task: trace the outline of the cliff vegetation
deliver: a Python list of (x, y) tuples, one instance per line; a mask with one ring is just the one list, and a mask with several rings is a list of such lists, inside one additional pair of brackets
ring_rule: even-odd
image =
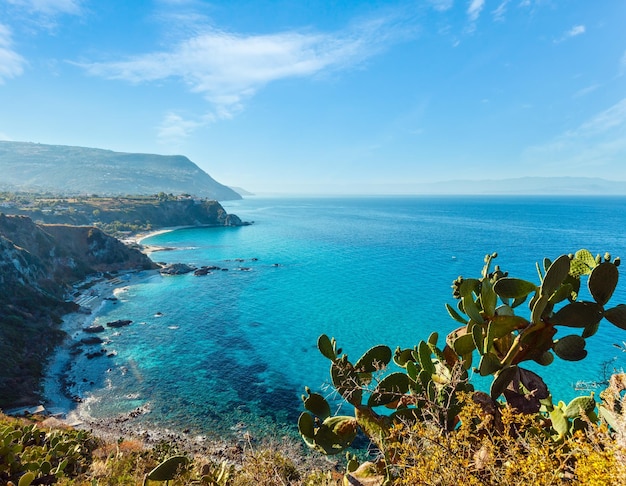
[(7, 214), (24, 215), (39, 223), (52, 224), (84, 225), (95, 226), (112, 235), (122, 237), (132, 233), (150, 231), (164, 227), (181, 226), (240, 226), (245, 224), (236, 215), (227, 213), (218, 201), (194, 198), (188, 194), (180, 195), (167, 194), (163, 192), (154, 195), (109, 197), (93, 195), (88, 196), (66, 197), (49, 194), (39, 194), (0, 192), (0, 211)]

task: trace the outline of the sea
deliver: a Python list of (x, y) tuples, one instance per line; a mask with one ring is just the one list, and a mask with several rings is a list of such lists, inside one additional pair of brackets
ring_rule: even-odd
[[(75, 405), (83, 416), (99, 419), (125, 417), (140, 409), (135, 418), (138, 427), (161, 427), (176, 431), (222, 437), (245, 430), (255, 434), (295, 434), (305, 386), (327, 396), (339, 414), (351, 412), (331, 391), (328, 360), (316, 350), (317, 337), (323, 333), (333, 337), (352, 361), (373, 346), (412, 347), (436, 330), (442, 346), (446, 334), (460, 325), (447, 314), (445, 303), (455, 306), (451, 285), (458, 276), (479, 278), (486, 254), (498, 253), (494, 262), (511, 275), (538, 283), (536, 263), (585, 248), (596, 254), (626, 257), (626, 197), (450, 196), (374, 197), (254, 197), (222, 203), (226, 210), (250, 222), (250, 226), (182, 229), (153, 236), (141, 242), (169, 249), (150, 254), (153, 261), (219, 267), (207, 275), (151, 276), (117, 294), (118, 301), (106, 301), (95, 316), (94, 325), (127, 318), (133, 321), (130, 326), (105, 331), (109, 356), (88, 360), (84, 355), (73, 358), (73, 380), (82, 384), (83, 402)], [(611, 372), (626, 369), (625, 332), (603, 319), (598, 333), (587, 340), (588, 358), (576, 363), (557, 359), (549, 366), (527, 365), (545, 379), (556, 402), (593, 391), (597, 395)], [(609, 306), (626, 302), (626, 278), (622, 278)], [(489, 379), (472, 376), (477, 388), (489, 391)], [(581, 332), (577, 329), (562, 328), (555, 337)], [(518, 312), (529, 317), (526, 303)]]

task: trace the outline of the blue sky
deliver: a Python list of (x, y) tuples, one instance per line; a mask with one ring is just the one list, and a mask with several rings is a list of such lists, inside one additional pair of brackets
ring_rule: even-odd
[(626, 181), (626, 2), (622, 0), (568, 0), (278, 1), (125, 0), (0, 0), (0, 139), (105, 148), (119, 151), (186, 155), (220, 182), (258, 193), (404, 193), (414, 184), (455, 179), (480, 180), (527, 176), (591, 176)]

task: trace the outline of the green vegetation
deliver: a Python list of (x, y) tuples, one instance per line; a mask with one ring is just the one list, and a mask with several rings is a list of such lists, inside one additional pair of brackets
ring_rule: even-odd
[(123, 237), (133, 233), (145, 232), (164, 227), (174, 226), (213, 225), (218, 226), (231, 225), (236, 226), (242, 224), (236, 216), (228, 214), (217, 201), (204, 199), (195, 199), (187, 194), (179, 195), (167, 194), (163, 192), (153, 195), (102, 197), (96, 195), (69, 197), (47, 194), (39, 194), (0, 192), (0, 213), (29, 216), (36, 223), (53, 224), (66, 224), (80, 226), (95, 226), (109, 234), (118, 237)]
[[(577, 461), (584, 458), (573, 446), (572, 441), (581, 441), (589, 448), (599, 436), (601, 452), (608, 454), (601, 467), (612, 461), (621, 466), (621, 472), (626, 474), (626, 397), (626, 375), (615, 375), (613, 389), (600, 394), (600, 403), (592, 395), (576, 398), (568, 404), (554, 402), (541, 376), (519, 365), (529, 359), (547, 367), (556, 357), (576, 362), (586, 356), (585, 339), (596, 333), (603, 318), (621, 329), (626, 329), (626, 305), (606, 307), (618, 283), (620, 259), (594, 257), (585, 249), (573, 255), (563, 255), (553, 262), (545, 258), (542, 266), (537, 265), (540, 284), (510, 277), (497, 266), (491, 271), (492, 260), (498, 255), (487, 255), (481, 277), (477, 279), (458, 278), (453, 284), (453, 295), (458, 301), (456, 309), (447, 304), (449, 315), (463, 325), (447, 335), (443, 348), (438, 345), (438, 334), (434, 333), (412, 349), (392, 349), (383, 345), (373, 347), (354, 363), (338, 349), (336, 341), (323, 334), (318, 341), (319, 350), (330, 362), (331, 382), (338, 394), (354, 408), (354, 415), (332, 416), (330, 405), (324, 397), (307, 388), (303, 400), (305, 409), (298, 421), (299, 432), (308, 446), (326, 455), (342, 453), (351, 445), (359, 430), (369, 438), (378, 452), (376, 460), (359, 465), (355, 457), (348, 454), (347, 481), (368, 478), (370, 484), (389, 484), (405, 480), (408, 469), (412, 479), (421, 478), (420, 484), (428, 478), (436, 484), (455, 484), (461, 480), (476, 484), (517, 484), (535, 481), (522, 480), (523, 468), (504, 483), (506, 463), (526, 460), (526, 455), (536, 452), (531, 444), (529, 451), (519, 450), (519, 456), (504, 458), (494, 450), (513, 439), (547, 448), (547, 456), (555, 470), (547, 484), (556, 484), (567, 479), (581, 481), (582, 472), (577, 472)], [(432, 479), (432, 465), (439, 464), (447, 475), (445, 461), (418, 460), (436, 448), (437, 440), (426, 446), (420, 437), (429, 436), (427, 430), (448, 444), (443, 449), (464, 446), (462, 475), (440, 483)], [(474, 364), (474, 373), (493, 377), (489, 394), (474, 390), (467, 374)], [(486, 446), (490, 451), (494, 468), (479, 467), (477, 458)], [(580, 300), (581, 278), (586, 278), (591, 301)], [(490, 420), (488, 444), (484, 443), (480, 425)], [(555, 335), (562, 328), (581, 329), (581, 334)], [(527, 299), (529, 318), (516, 314)], [(400, 371), (389, 372), (387, 368), (392, 360)], [(564, 450), (569, 460), (559, 462)]]
[[(0, 414), (0, 484), (23, 486), (47, 484), (85, 486), (149, 485), (169, 484), (173, 486), (194, 485), (205, 486), (294, 485), (312, 485), (337, 484), (339, 474), (323, 470), (318, 463), (302, 455), (299, 445), (293, 442), (271, 443), (255, 446), (250, 443), (232, 446), (235, 452), (228, 460), (217, 457), (198, 455), (194, 457), (174, 444), (163, 442), (151, 448), (146, 448), (139, 442), (121, 438), (115, 442), (107, 442), (96, 438), (88, 432), (69, 428), (55, 428), (39, 422), (40, 418), (22, 419), (9, 418)], [(324, 469), (330, 468), (326, 462)]]

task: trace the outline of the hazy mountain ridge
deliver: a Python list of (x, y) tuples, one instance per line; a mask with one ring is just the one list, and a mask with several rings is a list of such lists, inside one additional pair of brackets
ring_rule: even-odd
[(429, 183), (409, 184), (403, 184), (395, 185), (393, 192), (398, 194), (451, 195), (588, 195), (626, 195), (626, 181), (614, 181), (596, 177), (530, 177), (503, 179), (468, 180), (452, 180)]
[(204, 198), (219, 200), (241, 199), (240, 194), (216, 181), (186, 157), (180, 155), (172, 156), (149, 154), (116, 152), (108, 150), (92, 148), (19, 142), (0, 141), (0, 171), (3, 175), (0, 184), (0, 190), (36, 192), (50, 192), (58, 194), (97, 194), (101, 195), (154, 194), (161, 192), (179, 194), (185, 193)]

